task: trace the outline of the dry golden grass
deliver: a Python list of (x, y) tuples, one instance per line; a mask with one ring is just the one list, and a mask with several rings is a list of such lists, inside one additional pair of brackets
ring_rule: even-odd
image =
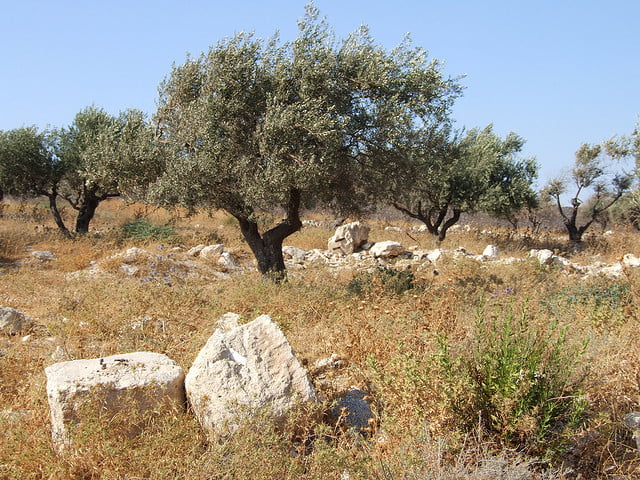
[[(587, 280), (532, 261), (488, 266), (473, 260), (441, 260), (434, 275), (432, 268), (416, 274), (417, 288), (395, 294), (373, 275), (366, 291), (357, 294), (350, 287), (355, 271), (314, 267), (292, 273), (284, 285), (265, 284), (255, 270), (233, 275), (230, 280), (192, 277), (163, 280), (172, 267), (158, 262), (156, 278), (147, 271), (131, 276), (120, 273), (118, 260), (104, 260), (135, 245), (162, 257), (172, 246), (222, 243), (237, 256), (251, 257), (234, 220), (220, 211), (189, 216), (184, 212), (152, 209), (112, 200), (100, 206), (92, 234), (70, 240), (58, 234), (39, 203), (5, 204), (0, 222), (0, 305), (16, 308), (32, 317), (36, 325), (22, 335), (0, 339), (0, 478), (95, 479), (127, 478), (312, 479), (345, 478), (469, 479), (600, 478), (638, 478), (640, 463), (631, 434), (621, 424), (623, 414), (640, 409), (640, 341), (637, 332), (640, 301), (640, 274), (632, 270), (619, 279), (595, 278)], [(147, 419), (145, 431), (133, 440), (121, 435), (116, 418), (109, 428), (88, 428), (69, 453), (57, 456), (51, 445), (44, 368), (61, 358), (78, 359), (144, 350), (166, 353), (187, 370), (221, 314), (231, 311), (241, 314), (244, 322), (266, 312), (279, 323), (302, 361), (307, 364), (326, 404), (299, 407), (279, 429), (260, 416), (243, 425), (241, 433), (216, 444), (206, 442), (191, 414), (177, 412)], [(576, 370), (588, 406), (573, 428), (550, 425), (546, 451), (527, 439), (515, 448), (497, 433), (462, 426), (443, 385), (461, 385), (438, 367), (444, 337), (452, 351), (464, 359), (477, 334), (478, 306), (484, 305), (484, 317), (499, 320), (507, 308), (528, 308), (532, 332), (556, 322), (566, 330), (568, 349), (589, 341)], [(530, 248), (550, 248), (578, 263), (613, 262), (628, 252), (640, 254), (640, 238), (632, 231), (588, 241), (585, 249), (576, 252), (566, 247), (561, 232), (533, 238), (516, 236), (506, 230), (485, 234), (453, 230), (441, 248), (452, 250), (460, 246), (477, 255), (490, 243), (499, 246), (502, 257), (524, 257)], [(352, 384), (369, 392), (376, 417), (369, 436), (356, 435), (327, 419), (331, 401)], [(398, 240), (404, 245), (430, 249), (436, 247), (428, 234), (409, 231), (409, 222), (366, 221), (372, 226), (371, 240)], [(123, 235), (121, 226), (138, 218), (176, 229), (172, 240), (134, 240)], [(331, 229), (308, 226), (285, 242), (306, 249), (325, 248)], [(346, 361), (346, 368), (321, 377), (312, 369), (315, 361), (335, 353)], [(89, 266), (93, 261), (104, 262), (105, 276), (68, 276)], [(33, 250), (49, 250), (56, 256), (49, 262), (29, 257)], [(402, 231), (384, 230), (390, 225), (402, 227)]]

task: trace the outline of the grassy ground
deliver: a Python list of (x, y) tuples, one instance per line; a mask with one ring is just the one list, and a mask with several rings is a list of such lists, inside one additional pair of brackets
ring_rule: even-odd
[[(43, 206), (35, 202), (3, 204), (0, 231), (0, 305), (19, 309), (36, 321), (33, 328), (19, 337), (0, 337), (0, 478), (65, 478), (314, 479), (428, 479), (639, 478), (640, 462), (632, 435), (621, 423), (622, 415), (640, 409), (640, 338), (638, 334), (640, 273), (628, 270), (621, 278), (594, 277), (587, 279), (529, 260), (512, 265), (446, 260), (412, 274), (391, 268), (371, 273), (316, 267), (290, 271), (290, 281), (282, 285), (265, 284), (251, 268), (226, 280), (179, 275), (160, 262), (138, 276), (120, 274), (117, 262), (103, 260), (134, 245), (163, 256), (174, 246), (221, 243), (241, 262), (252, 261), (234, 220), (219, 212), (193, 216), (112, 202), (100, 206), (92, 234), (72, 240), (57, 235)], [(88, 358), (144, 350), (166, 353), (186, 370), (213, 331), (217, 317), (229, 311), (239, 313), (246, 322), (266, 312), (281, 326), (302, 362), (306, 363), (325, 402), (315, 407), (300, 405), (283, 426), (270, 425), (268, 418), (253, 418), (235, 436), (213, 443), (207, 442), (190, 413), (168, 412), (145, 419), (144, 434), (129, 439), (118, 419), (90, 418), (71, 451), (57, 456), (51, 445), (44, 368), (60, 359)], [(629, 231), (589, 240), (583, 250), (573, 252), (555, 232), (529, 239), (503, 230), (486, 234), (460, 229), (452, 233), (442, 247), (480, 253), (489, 242), (499, 247), (502, 256), (524, 257), (530, 248), (551, 248), (579, 263), (614, 262), (627, 252), (640, 254), (640, 239)], [(352, 385), (367, 391), (377, 418), (366, 435), (355, 434), (327, 417), (333, 400)], [(435, 247), (427, 234), (385, 230), (386, 225), (409, 227), (404, 221), (371, 221), (371, 241), (399, 240), (406, 246)], [(332, 230), (308, 226), (285, 242), (305, 249), (324, 248)], [(315, 372), (314, 361), (337, 353), (347, 364), (339, 372)], [(109, 276), (90, 277), (68, 275), (91, 266), (101, 260)], [(28, 253), (46, 249), (56, 255), (52, 261), (36, 261)], [(149, 221), (130, 227), (137, 218)], [(144, 318), (144, 328), (134, 328)]]

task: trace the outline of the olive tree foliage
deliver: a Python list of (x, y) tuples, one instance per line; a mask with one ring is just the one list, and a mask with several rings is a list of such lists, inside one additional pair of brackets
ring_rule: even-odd
[[(633, 178), (637, 181), (640, 175), (640, 123), (637, 123), (633, 132), (629, 135), (614, 137), (605, 143), (605, 150), (614, 160), (621, 161), (629, 160), (633, 161)], [(640, 190), (637, 184), (626, 193), (614, 207), (616, 211), (614, 215), (617, 219), (629, 224), (633, 225), (636, 229), (640, 229)]]
[(153, 129), (146, 120), (143, 113), (137, 110), (127, 110), (115, 117), (96, 107), (89, 107), (78, 113), (70, 126), (59, 131), (59, 154), (65, 165), (65, 173), (62, 178), (60, 194), (77, 212), (75, 231), (82, 234), (88, 232), (90, 223), (100, 203), (106, 199), (119, 196), (123, 193), (128, 193), (133, 196), (140, 189), (140, 185), (148, 175), (153, 175), (152, 167), (158, 164), (159, 151), (153, 140)]
[(125, 192), (132, 195), (140, 192), (146, 178), (153, 173), (152, 167), (159, 164), (160, 150), (154, 142), (154, 131), (141, 112), (134, 110), (128, 110), (115, 117), (95, 107), (90, 107), (78, 113), (70, 127), (41, 132), (34, 127), (20, 128), (0, 133), (0, 182), (7, 193), (23, 196), (46, 196), (49, 200), (49, 206), (57, 225), (62, 232), (69, 235), (69, 231), (64, 223), (57, 206), (57, 200), (62, 197), (78, 212), (75, 224), (75, 232), (82, 234), (88, 232), (90, 223), (100, 202)]
[(50, 210), (59, 229), (68, 236), (69, 234), (58, 209), (57, 202), (61, 179), (65, 171), (65, 166), (57, 154), (58, 137), (50, 131), (39, 131), (34, 125), (0, 132), (0, 186), (5, 193), (21, 196), (45, 196), (48, 200)]
[[(632, 184), (632, 176), (624, 172), (611, 175), (607, 172), (607, 167), (615, 153), (612, 145), (590, 145), (585, 143), (580, 146), (575, 155), (575, 161), (568, 178), (564, 179), (558, 178), (551, 180), (545, 187), (542, 193), (553, 200), (567, 230), (571, 243), (580, 243), (585, 232), (600, 216), (617, 202), (628, 191)], [(563, 206), (561, 197), (567, 193), (571, 195), (569, 207)], [(589, 191), (593, 193), (588, 203), (584, 203), (583, 198)], [(573, 186), (573, 193), (569, 193), (569, 185)]]
[(516, 214), (526, 207), (534, 207), (538, 201), (532, 185), (537, 177), (537, 165), (535, 159), (517, 157), (525, 141), (513, 132), (502, 138), (493, 132), (493, 126), (489, 125), (483, 129), (473, 129), (464, 134), (442, 130), (435, 136), (428, 137), (421, 147), (412, 152), (411, 167), (404, 172), (403, 179), (396, 188), (389, 191), (395, 207), (410, 217), (422, 221), (438, 243), (445, 239), (448, 229), (457, 223), (462, 213), (483, 210), (491, 215), (510, 219), (515, 222)]
[[(161, 204), (194, 207), (206, 206), (225, 210), (238, 220), (242, 234), (253, 252), (260, 272), (277, 281), (284, 279), (286, 274), (282, 251), (283, 240), (301, 228), (300, 210), (306, 205), (319, 204), (330, 206), (342, 214), (357, 212), (380, 187), (386, 172), (392, 172), (417, 131), (446, 120), (451, 103), (461, 90), (456, 81), (442, 76), (439, 62), (430, 60), (422, 49), (412, 47), (408, 40), (392, 51), (386, 51), (375, 44), (365, 26), (340, 42), (312, 5), (307, 5), (305, 17), (299, 22), (299, 36), (291, 43), (282, 43), (277, 36), (264, 42), (245, 32), (223, 40), (197, 58), (188, 58), (181, 66), (175, 66), (160, 88), (159, 108), (156, 116), (158, 137), (172, 153), (163, 173), (151, 187), (152, 196)], [(259, 225), (260, 212), (280, 211), (283, 219), (270, 225)]]

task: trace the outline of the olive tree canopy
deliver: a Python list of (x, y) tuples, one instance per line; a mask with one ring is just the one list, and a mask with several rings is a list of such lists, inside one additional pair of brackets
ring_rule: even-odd
[(483, 129), (472, 129), (463, 135), (459, 133), (453, 134), (444, 129), (424, 139), (422, 148), (413, 149), (409, 168), (404, 171), (402, 182), (388, 192), (395, 207), (407, 215), (423, 222), (429, 231), (439, 242), (444, 240), (448, 229), (457, 223), (462, 213), (482, 210), (492, 215), (508, 218), (527, 206), (533, 206), (536, 202), (536, 195), (531, 186), (537, 175), (537, 164), (533, 158), (521, 158), (517, 156), (525, 141), (512, 131), (504, 139), (493, 133), (493, 127), (489, 125)]
[[(357, 211), (371, 194), (383, 186), (385, 177), (398, 168), (417, 133), (446, 121), (451, 103), (461, 90), (456, 81), (443, 76), (440, 63), (428, 59), (425, 51), (411, 46), (408, 40), (390, 52), (376, 45), (364, 27), (340, 42), (312, 5), (308, 5), (305, 17), (299, 23), (299, 35), (295, 41), (283, 44), (277, 36), (265, 42), (243, 32), (224, 40), (197, 58), (188, 58), (183, 65), (176, 66), (161, 86), (157, 122), (157, 137), (171, 150), (171, 159), (152, 188), (153, 196), (161, 203), (170, 205), (205, 206), (224, 209), (238, 220), (242, 232), (256, 258), (260, 272), (277, 280), (284, 278), (285, 268), (281, 250), (283, 240), (301, 228), (300, 211), (305, 204), (320, 203), (345, 213)], [(259, 211), (283, 211), (283, 219), (261, 232), (257, 219)]]

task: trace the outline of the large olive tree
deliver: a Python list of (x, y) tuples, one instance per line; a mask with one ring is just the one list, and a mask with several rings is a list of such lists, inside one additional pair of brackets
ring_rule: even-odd
[[(399, 165), (416, 132), (446, 120), (449, 108), (460, 89), (456, 82), (443, 76), (438, 62), (429, 60), (423, 50), (411, 47), (408, 41), (390, 52), (377, 46), (364, 27), (341, 42), (336, 40), (331, 30), (312, 5), (308, 5), (305, 16), (299, 23), (299, 36), (291, 43), (281, 43), (277, 37), (265, 42), (243, 33), (221, 41), (207, 52), (176, 67), (161, 85), (157, 122), (158, 137), (172, 152), (163, 174), (151, 188), (155, 198), (161, 203), (222, 208), (238, 220), (241, 231), (256, 258), (259, 271), (277, 281), (286, 277), (282, 251), (283, 240), (301, 228), (300, 211), (304, 205), (314, 202), (332, 206), (344, 213), (356, 211)], [(258, 214), (264, 211), (280, 211), (283, 219), (264, 228), (258, 224)]]
[(483, 129), (473, 129), (464, 134), (451, 134), (445, 129), (427, 137), (422, 143), (422, 147), (413, 150), (409, 168), (404, 171), (402, 182), (389, 191), (395, 207), (410, 217), (422, 221), (438, 243), (443, 241), (449, 228), (457, 223), (462, 213), (482, 210), (492, 215), (506, 217), (512, 216), (522, 208), (534, 205), (536, 196), (531, 186), (537, 175), (537, 166), (534, 159), (517, 157), (524, 144), (524, 139), (511, 132), (504, 138), (500, 138), (490, 125)]

